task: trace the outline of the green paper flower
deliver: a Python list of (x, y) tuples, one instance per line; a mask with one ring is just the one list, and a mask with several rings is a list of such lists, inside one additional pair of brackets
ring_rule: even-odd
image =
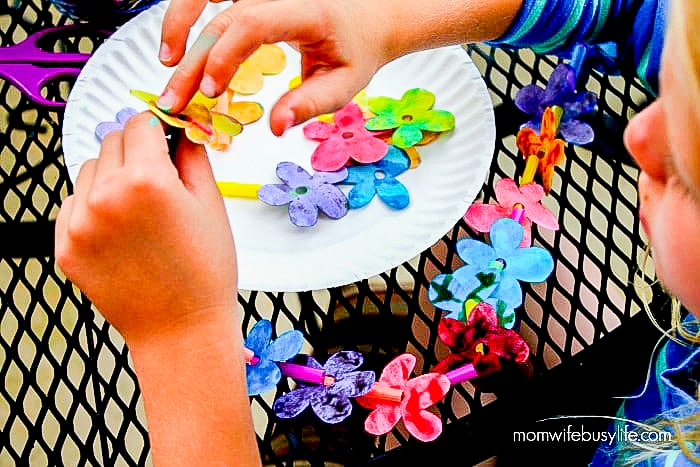
[(423, 138), (423, 131), (436, 132), (445, 132), (453, 129), (455, 125), (454, 115), (446, 110), (432, 110), (435, 100), (434, 94), (424, 89), (415, 88), (405, 92), (400, 101), (387, 97), (378, 97), (370, 98), (368, 103), (370, 111), (377, 115), (366, 122), (365, 127), (369, 130), (375, 131), (394, 130), (392, 137), (392, 144), (402, 148), (412, 147), (420, 142)]

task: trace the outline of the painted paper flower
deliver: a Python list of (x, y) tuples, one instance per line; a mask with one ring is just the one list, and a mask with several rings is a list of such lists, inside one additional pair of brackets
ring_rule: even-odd
[(476, 305), (472, 310), (466, 322), (449, 318), (444, 318), (439, 322), (438, 333), (439, 337), (450, 349), (452, 353), (443, 359), (432, 370), (436, 372), (443, 373), (468, 363), (473, 363), (479, 376), (484, 376), (499, 370), (501, 359), (509, 360), (519, 364), (527, 361), (530, 354), (529, 346), (519, 333), (510, 329), (506, 329), (499, 325), (495, 310), (488, 304), (483, 302)]
[(416, 88), (405, 92), (399, 101), (388, 97), (378, 97), (370, 98), (368, 102), (369, 108), (376, 116), (367, 121), (366, 128), (373, 131), (394, 130), (392, 136), (392, 144), (402, 148), (414, 146), (423, 140), (423, 132), (445, 132), (453, 129), (455, 125), (454, 115), (448, 111), (432, 109), (435, 101), (434, 94), (424, 89)]
[(408, 205), (410, 200), (408, 191), (404, 185), (395, 178), (410, 168), (411, 161), (403, 150), (390, 144), (386, 156), (377, 162), (361, 165), (347, 167), (347, 178), (341, 183), (355, 185), (348, 194), (348, 200), (350, 208), (359, 208), (365, 206), (374, 198), (375, 194), (388, 206), (394, 209), (403, 209)]
[(348, 213), (348, 201), (345, 195), (335, 184), (344, 180), (347, 176), (347, 168), (336, 172), (317, 172), (312, 176), (303, 168), (291, 162), (282, 162), (277, 165), (276, 174), (284, 184), (271, 184), (263, 185), (258, 191), (258, 198), (265, 203), (274, 206), (288, 205), (289, 216), (292, 223), (300, 227), (308, 227), (317, 224), (319, 210), (332, 219), (340, 219)]
[(362, 405), (373, 410), (365, 421), (365, 428), (368, 433), (375, 435), (381, 435), (387, 433), (402, 419), (408, 432), (421, 441), (431, 441), (437, 438), (442, 432), (442, 422), (440, 418), (426, 409), (443, 399), (449, 390), (451, 385), (449, 380), (445, 375), (436, 373), (429, 373), (408, 380), (415, 366), (416, 359), (414, 355), (406, 353), (398, 356), (388, 363), (375, 385), (402, 390), (404, 395), (401, 401), (397, 402), (366, 396), (358, 398), (358, 402)]
[(590, 113), (594, 110), (597, 104), (597, 96), (591, 91), (576, 92), (576, 77), (573, 68), (563, 63), (557, 66), (551, 74), (545, 89), (533, 84), (524, 87), (516, 94), (515, 103), (519, 109), (532, 116), (531, 120), (525, 123), (522, 127), (527, 127), (539, 132), (542, 115), (547, 107), (558, 106), (564, 110), (558, 130), (564, 140), (573, 144), (583, 145), (592, 142), (594, 138), (594, 132), (591, 126), (587, 123), (577, 119), (577, 117)]
[(276, 362), (284, 362), (296, 356), (301, 350), (304, 339), (303, 334), (297, 330), (291, 330), (279, 335), (277, 339), (271, 341), (272, 331), (272, 326), (269, 320), (260, 320), (253, 326), (244, 342), (244, 346), (253, 352), (258, 361), (246, 364), (246, 371), (247, 391), (249, 396), (261, 394), (274, 388), (283, 376)]
[(519, 281), (534, 283), (543, 282), (552, 273), (554, 264), (551, 254), (543, 248), (535, 246), (522, 248), (523, 228), (518, 222), (508, 218), (501, 218), (492, 223), (489, 233), (490, 245), (472, 238), (463, 239), (457, 242), (456, 249), (458, 255), (465, 265), (457, 269), (451, 274), (439, 274), (432, 280), (428, 292), (428, 298), (437, 308), (450, 312), (447, 317), (466, 320), (464, 305), (467, 300), (484, 301), (493, 306), (503, 326), (512, 327), (514, 319), (514, 309), (520, 306), (523, 300), (522, 291)]
[(526, 159), (531, 156), (537, 156), (539, 160), (538, 171), (542, 179), (542, 185), (547, 195), (551, 189), (555, 166), (561, 164), (564, 160), (564, 151), (565, 143), (562, 139), (555, 138), (556, 132), (556, 117), (554, 112), (551, 107), (548, 107), (543, 114), (542, 119), (541, 131), (539, 135), (532, 128), (523, 128), (517, 133), (516, 142), (518, 147)]
[(544, 190), (541, 185), (534, 183), (528, 183), (520, 187), (513, 179), (499, 179), (495, 186), (495, 193), (498, 204), (473, 203), (468, 209), (464, 217), (466, 223), (476, 231), (484, 233), (488, 232), (492, 223), (496, 220), (504, 217), (511, 218), (516, 205), (520, 205), (523, 212), (520, 222), (523, 227), (524, 235), (520, 247), (531, 246), (531, 230), (533, 222), (547, 229), (555, 231), (559, 228), (557, 217), (540, 202), (544, 195)]
[(350, 399), (364, 395), (370, 390), (375, 381), (375, 374), (371, 371), (353, 371), (363, 363), (363, 357), (359, 352), (351, 351), (340, 351), (331, 355), (322, 367), (313, 357), (308, 357), (307, 366), (325, 370), (327, 376), (332, 376), (335, 380), (331, 386), (317, 385), (301, 386), (283, 395), (276, 400), (273, 405), (273, 409), (278, 418), (292, 418), (297, 416), (309, 406), (322, 421), (332, 424), (339, 423), (352, 413), (352, 404)]
[(240, 134), (243, 128), (242, 124), (229, 115), (211, 109), (217, 102), (213, 99), (204, 97), (203, 95), (197, 96), (177, 115), (166, 113), (155, 104), (159, 96), (139, 90), (131, 90), (131, 94), (146, 102), (150, 111), (167, 124), (177, 128), (183, 128), (188, 139), (198, 144), (209, 144), (217, 141), (219, 132), (234, 136)]
[(280, 73), (284, 68), (286, 64), (286, 56), (283, 49), (279, 46), (275, 44), (263, 44), (254, 52), (241, 64), (229, 83), (229, 88), (237, 93), (247, 95), (256, 93), (263, 87), (264, 81), (264, 75), (272, 75)]
[(350, 160), (363, 164), (377, 162), (386, 155), (390, 146), (364, 127), (365, 121), (360, 107), (355, 102), (350, 102), (334, 114), (334, 124), (318, 121), (314, 121), (304, 126), (303, 131), (306, 137), (320, 142), (311, 157), (311, 166), (318, 171), (336, 171), (346, 166)]
[(124, 107), (116, 115), (116, 121), (100, 122), (95, 129), (95, 134), (98, 140), (102, 142), (106, 135), (114, 131), (123, 130), (126, 123), (129, 119), (138, 113), (138, 111), (129, 107)]

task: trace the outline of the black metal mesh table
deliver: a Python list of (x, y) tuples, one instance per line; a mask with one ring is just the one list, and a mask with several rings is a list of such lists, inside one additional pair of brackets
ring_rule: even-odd
[[(521, 309), (521, 332), (533, 349), (533, 376), (528, 382), (504, 383), (486, 391), (467, 383), (454, 387), (438, 407), (447, 427), (435, 443), (415, 443), (400, 427), (377, 439), (363, 431), (364, 412), (359, 407), (346, 422), (330, 427), (305, 416), (291, 421), (277, 421), (270, 407), (275, 393), (250, 398), (264, 464), (288, 465), (304, 460), (311, 463), (413, 465), (460, 456), (460, 465), (469, 465), (495, 455), (504, 463), (566, 456), (568, 466), (589, 461), (593, 444), (548, 446), (514, 443), (514, 430), (557, 428), (538, 420), (559, 415), (611, 415), (619, 401), (610, 397), (627, 394), (643, 379), (651, 348), (658, 337), (641, 311), (646, 299), (654, 309), (664, 304), (663, 294), (653, 287), (640, 294), (635, 277), (641, 270), (645, 249), (637, 218), (636, 170), (620, 144), (624, 123), (650, 99), (635, 80), (592, 74), (586, 86), (599, 95), (599, 110), (594, 122), (599, 138), (588, 148), (568, 146), (565, 164), (557, 169), (552, 193), (543, 201), (559, 216), (560, 231), (534, 231), (534, 241), (554, 254), (555, 271), (546, 283), (524, 287), (526, 314)], [(0, 465), (140, 465), (148, 462), (149, 442), (137, 381), (122, 339), (56, 267), (53, 260), (53, 222), (63, 199), (72, 189), (63, 164), (60, 138), (62, 113), (35, 106), (8, 82), (0, 79), (0, 335)], [(364, 281), (334, 289), (293, 294), (240, 291), (244, 332), (262, 317), (272, 320), (276, 334), (292, 328), (304, 331), (307, 347), (319, 360), (339, 348), (362, 350), (366, 357), (364, 368), (379, 371), (393, 356), (408, 351), (418, 356), (417, 373), (426, 372), (435, 364), (441, 351), (436, 332), (440, 315), (426, 299), (426, 290), (433, 275), (452, 271), (459, 261), (453, 248), (457, 239), (476, 235), (461, 221), (429, 250), (401, 266)], [(495, 181), (521, 173), (524, 163), (515, 146), (515, 133), (524, 119), (511, 101), (520, 87), (532, 83), (543, 85), (557, 62), (550, 57), (473, 45), (466, 49), (483, 74), (494, 103), (497, 120), (497, 140), (492, 166), (483, 188), (483, 199), (493, 200)], [(0, 4), (0, 45), (20, 42), (29, 33), (67, 21), (45, 2), (7, 0)], [(606, 427), (605, 419), (583, 417), (575, 422), (590, 429)], [(88, 39), (62, 45), (70, 49), (92, 49), (99, 44)], [(69, 85), (46, 89), (51, 98), (65, 98)]]

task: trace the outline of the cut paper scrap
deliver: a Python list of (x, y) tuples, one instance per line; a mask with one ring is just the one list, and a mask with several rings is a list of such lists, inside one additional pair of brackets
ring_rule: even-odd
[(528, 360), (530, 353), (529, 346), (520, 334), (514, 330), (505, 328), (500, 325), (497, 314), (491, 305), (481, 302), (472, 309), (466, 321), (444, 318), (440, 321), (438, 328), (438, 335), (440, 339), (450, 349), (451, 354), (442, 359), (431, 371), (445, 373), (453, 369), (469, 363), (473, 364), (478, 375), (485, 376), (499, 370), (502, 359), (509, 360), (519, 364), (524, 363)]
[(547, 107), (543, 114), (540, 135), (535, 130), (526, 127), (519, 130), (516, 139), (517, 146), (526, 159), (526, 169), (523, 174), (521, 185), (531, 182), (533, 178), (533, 166), (541, 178), (545, 194), (549, 193), (551, 189), (555, 167), (563, 162), (565, 157), (565, 142), (555, 137), (561, 112), (561, 107)]
[(129, 107), (122, 108), (116, 115), (115, 121), (101, 122), (96, 126), (95, 134), (98, 140), (102, 142), (106, 136), (108, 134), (114, 131), (123, 130), (126, 123), (129, 119), (138, 113), (138, 111)]
[(359, 106), (351, 101), (335, 113), (333, 123), (328, 123), (320, 121), (313, 121), (303, 126), (303, 133), (308, 138), (320, 142), (311, 156), (311, 166), (318, 171), (336, 171), (344, 167), (352, 161), (362, 164), (377, 162), (385, 156), (389, 150), (389, 145), (380, 139), (376, 138), (374, 134), (365, 128), (365, 120)]
[(297, 416), (310, 406), (315, 414), (325, 423), (334, 424), (339, 423), (350, 415), (352, 411), (352, 404), (349, 398), (356, 398), (369, 392), (375, 382), (375, 374), (371, 371), (355, 371), (363, 362), (363, 357), (359, 352), (351, 351), (340, 351), (331, 355), (323, 366), (312, 357), (307, 357), (306, 365), (310, 367), (325, 371), (325, 374), (332, 377), (333, 381), (329, 386), (323, 385), (304, 385), (300, 382), (299, 387), (279, 397), (273, 404), (273, 409), (278, 418), (292, 418)]
[(317, 172), (312, 176), (303, 168), (291, 162), (282, 162), (277, 165), (277, 177), (284, 183), (263, 185), (257, 192), (259, 199), (270, 206), (288, 206), (289, 218), (294, 225), (301, 227), (311, 227), (317, 223), (319, 210), (332, 219), (338, 219), (344, 217), (348, 211), (348, 201), (345, 195), (335, 184), (347, 179), (347, 169), (344, 168), (335, 172)]
[(492, 223), (489, 233), (490, 244), (471, 238), (460, 239), (456, 244), (456, 250), (459, 258), (466, 264), (450, 274), (440, 274), (434, 277), (429, 287), (428, 298), (435, 307), (448, 312), (447, 317), (465, 321), (474, 305), (482, 301), (487, 302), (495, 309), (499, 319), (499, 324), (507, 328), (513, 328), (515, 321), (515, 309), (522, 304), (523, 298), (520, 282), (538, 283), (546, 280), (553, 270), (554, 264), (552, 256), (546, 249), (536, 246), (522, 248), (523, 228), (517, 221), (507, 218), (501, 218)]
[(283, 71), (286, 64), (286, 56), (282, 48), (275, 44), (263, 44), (254, 52), (241, 64), (229, 83), (229, 88), (236, 93), (246, 95), (254, 94), (260, 90), (264, 84), (264, 75), (274, 75)]
[(497, 204), (474, 203), (468, 209), (464, 217), (466, 223), (476, 231), (482, 233), (488, 233), (492, 223), (496, 220), (503, 217), (512, 218), (523, 225), (524, 235), (520, 247), (526, 247), (532, 245), (531, 232), (533, 222), (544, 228), (555, 231), (559, 229), (557, 217), (540, 202), (544, 196), (544, 190), (542, 186), (536, 183), (528, 183), (519, 187), (513, 179), (507, 178), (498, 180), (495, 186)]
[(252, 351), (254, 358), (250, 363), (246, 364), (247, 395), (252, 396), (264, 393), (275, 388), (282, 377), (282, 373), (276, 362), (285, 362), (298, 354), (303, 346), (304, 338), (302, 333), (297, 330), (290, 330), (280, 335), (272, 341), (272, 323), (267, 320), (260, 320), (253, 326), (244, 342), (244, 347)]
[(406, 353), (398, 356), (388, 363), (382, 372), (379, 380), (375, 382), (370, 392), (357, 399), (361, 405), (372, 410), (365, 422), (365, 430), (369, 433), (375, 435), (381, 435), (389, 432), (402, 419), (408, 432), (421, 441), (431, 441), (437, 438), (442, 432), (442, 422), (440, 417), (427, 410), (445, 397), (451, 386), (449, 378), (442, 374), (432, 373), (426, 374), (409, 379), (416, 362), (416, 356)]
[(145, 102), (151, 111), (165, 123), (171, 126), (185, 129), (186, 136), (193, 142), (200, 144), (208, 144), (216, 141), (218, 134), (223, 133), (233, 136), (240, 134), (243, 129), (243, 125), (233, 118), (225, 114), (212, 110), (207, 106), (212, 102), (203, 96), (202, 100), (194, 99), (177, 115), (169, 114), (160, 109), (156, 104), (158, 96), (147, 92), (136, 90), (131, 90), (131, 94)]
[(556, 106), (562, 108), (561, 121), (554, 135), (561, 134), (562, 138), (569, 143), (581, 145), (587, 144), (593, 141), (595, 136), (592, 127), (587, 123), (578, 119), (578, 117), (593, 112), (597, 105), (597, 97), (592, 91), (576, 92), (576, 78), (574, 69), (569, 65), (562, 63), (557, 66), (550, 76), (545, 89), (533, 84), (525, 86), (516, 93), (515, 103), (518, 108), (531, 116), (531, 120), (521, 126), (540, 132), (542, 119), (546, 108)]
[(235, 182), (229, 181), (217, 181), (216, 183), (222, 196), (233, 198), (237, 198), (258, 199), (258, 192), (262, 185), (260, 184)]
[(455, 119), (453, 114), (445, 110), (434, 110), (435, 96), (429, 91), (418, 88), (414, 88), (405, 92), (399, 101), (389, 97), (371, 97), (368, 102), (370, 111), (377, 115), (367, 121), (366, 128), (373, 131), (393, 130), (392, 135), (392, 144), (402, 148), (414, 146), (421, 142), (424, 137), (423, 132), (444, 132), (452, 130), (455, 125)]
[(377, 195), (389, 208), (400, 210), (408, 206), (410, 199), (407, 188), (395, 178), (405, 172), (410, 167), (410, 161), (404, 150), (389, 144), (389, 149), (385, 157), (374, 163), (352, 166), (347, 167), (347, 178), (340, 183), (354, 185), (348, 194), (348, 202), (351, 209), (361, 208), (366, 205)]

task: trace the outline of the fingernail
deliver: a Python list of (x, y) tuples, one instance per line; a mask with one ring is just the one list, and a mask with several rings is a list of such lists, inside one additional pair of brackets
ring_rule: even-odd
[(204, 74), (200, 84), (200, 89), (203, 94), (208, 97), (215, 97), (217, 92), (217, 84), (213, 78), (208, 74)]
[(175, 103), (175, 94), (173, 90), (169, 88), (166, 88), (157, 101), (156, 104), (159, 108), (165, 111), (169, 111)]
[(166, 43), (161, 43), (161, 45), (159, 51), (159, 59), (163, 62), (168, 62), (171, 60), (172, 56), (170, 48)]

